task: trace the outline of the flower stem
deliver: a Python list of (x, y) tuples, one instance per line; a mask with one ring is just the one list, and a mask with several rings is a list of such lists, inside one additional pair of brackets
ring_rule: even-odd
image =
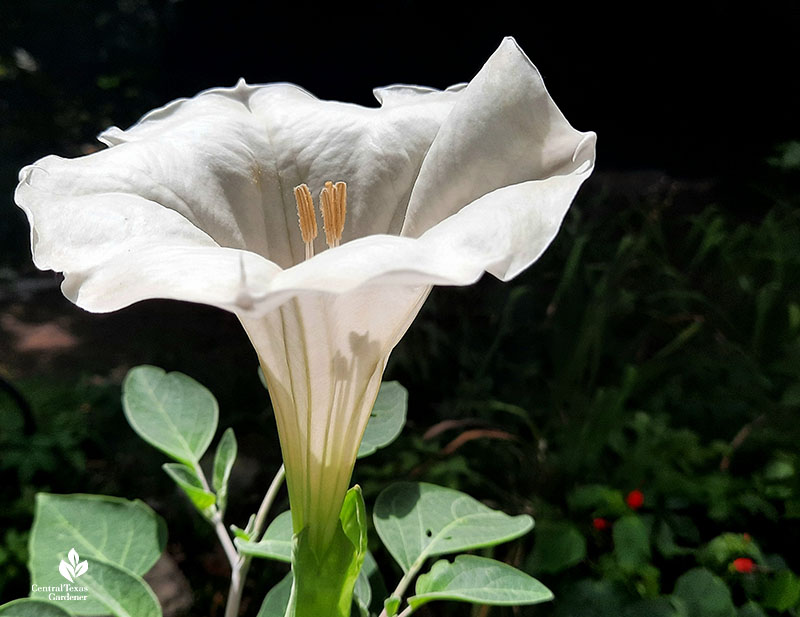
[[(248, 555), (237, 555), (236, 561), (232, 563), (231, 582), (224, 617), (238, 617), (245, 582), (252, 558)], [(269, 511), (285, 478), (285, 467), (282, 465), (273, 479), (255, 517), (253, 530), (251, 534), (251, 540), (255, 542), (259, 541)]]

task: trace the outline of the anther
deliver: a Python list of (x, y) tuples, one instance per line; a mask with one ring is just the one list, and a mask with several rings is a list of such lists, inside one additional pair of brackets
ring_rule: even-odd
[(344, 227), (346, 212), (346, 184), (342, 182), (333, 183), (328, 180), (322, 190), (320, 196), (320, 201), (326, 237), (326, 242), (330, 248), (339, 246)]
[(318, 230), (315, 211), (311, 192), (306, 184), (302, 184), (294, 188), (294, 193), (297, 205), (299, 224), (303, 241), (305, 244), (305, 260), (310, 259), (314, 255), (313, 240), (318, 236)]

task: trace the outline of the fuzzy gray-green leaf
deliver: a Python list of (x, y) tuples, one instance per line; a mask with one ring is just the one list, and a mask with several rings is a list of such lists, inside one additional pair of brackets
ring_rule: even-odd
[(55, 604), (41, 600), (27, 598), (23, 598), (4, 604), (0, 606), (0, 617), (72, 617), (72, 614)]
[(237, 547), (242, 553), (250, 556), (287, 562), (291, 562), (292, 546), (292, 536), (293, 536), (291, 515), (290, 511), (285, 511), (277, 516), (268, 527), (262, 538), (259, 542), (247, 541), (237, 537), (234, 541)]
[(198, 510), (205, 515), (210, 507), (216, 503), (216, 496), (205, 488), (200, 478), (194, 470), (184, 464), (178, 463), (167, 463), (162, 466), (164, 470), (183, 491)]
[[(156, 596), (150, 588), (141, 578), (126, 570), (114, 565), (88, 558), (88, 568), (85, 574), (78, 579), (79, 584), (88, 588), (87, 595), (107, 607), (106, 614), (110, 611), (115, 617), (162, 617), (162, 611)], [(75, 612), (82, 615), (87, 614), (79, 607), (83, 602), (77, 601), (72, 603), (75, 607)]]
[(286, 576), (269, 591), (266, 596), (256, 617), (284, 617), (290, 598), (293, 581), (293, 577), (290, 571)]
[(223, 513), (227, 504), (228, 484), (231, 471), (237, 455), (237, 443), (234, 432), (232, 428), (227, 428), (221, 437), (216, 450), (213, 469), (212, 484), (213, 488), (217, 495), (217, 505), (221, 513)]
[(407, 572), (416, 560), (432, 556), (452, 553), (499, 544), (521, 536), (533, 527), (533, 519), (527, 515), (512, 516), (488, 507), (464, 493), (430, 484), (404, 482), (391, 485), (380, 494), (374, 508), (375, 527), (382, 541), (399, 565)]
[(140, 437), (175, 460), (192, 466), (196, 465), (207, 449), (217, 429), (218, 417), (218, 406), (216, 400), (209, 390), (188, 376), (177, 372), (167, 373), (158, 367), (143, 365), (130, 370), (123, 383), (123, 408), (127, 420)]
[(357, 458), (363, 458), (392, 443), (400, 434), (405, 424), (408, 398), (408, 392), (398, 381), (382, 382), (357, 454)]
[[(32, 584), (43, 587), (60, 585), (67, 582), (59, 571), (60, 561), (67, 560), (69, 552), (74, 548), (81, 561), (92, 559), (119, 566), (133, 575), (145, 574), (160, 556), (166, 543), (166, 528), (162, 519), (142, 502), (95, 495), (53, 495), (41, 493), (37, 495), (30, 541), (29, 568)], [(81, 614), (93, 615), (108, 614), (108, 610), (92, 596), (88, 600), (63, 604), (64, 608), (80, 610)], [(40, 596), (34, 593), (34, 597), (47, 600), (47, 592)]]
[(454, 600), (480, 604), (499, 605), (522, 605), (539, 603), (551, 600), (554, 596), (547, 588), (534, 578), (504, 563), (490, 559), (471, 555), (459, 555), (454, 562), (443, 560), (436, 562), (429, 573), (420, 576), (416, 585), (416, 595), (409, 598), (408, 603), (414, 609), (433, 600)]

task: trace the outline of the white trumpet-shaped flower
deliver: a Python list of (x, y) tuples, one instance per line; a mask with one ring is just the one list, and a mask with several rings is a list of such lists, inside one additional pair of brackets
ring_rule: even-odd
[(594, 169), (595, 135), (574, 130), (550, 98), (536, 69), (512, 39), (506, 39), (470, 83), (441, 90), (399, 84), (374, 90), (381, 107), (373, 108), (320, 100), (295, 85), (276, 84), (213, 89), (150, 112), (128, 130), (112, 128), (99, 135), (108, 149), (70, 161), (51, 155), (22, 170), (15, 198), (30, 220), (33, 257), (37, 267), (64, 272), (63, 293), (89, 311), (108, 312), (147, 298), (170, 298), (210, 304), (237, 313), (260, 358), (276, 414), (296, 531), (307, 527), (313, 545), (322, 549), (334, 532), (359, 445), (389, 354), (413, 320), (433, 285), (468, 285), (487, 272), (507, 281), (535, 261), (553, 239), (578, 188)]

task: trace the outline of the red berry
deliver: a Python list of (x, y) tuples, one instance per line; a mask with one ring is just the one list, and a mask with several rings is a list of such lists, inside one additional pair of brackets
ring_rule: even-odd
[(602, 531), (606, 529), (610, 526), (608, 521), (604, 518), (597, 517), (599, 518), (594, 518), (592, 522), (595, 529)]
[(629, 507), (634, 510), (638, 510), (644, 503), (644, 495), (641, 490), (636, 489), (629, 492), (626, 498), (626, 502)]
[(755, 564), (753, 560), (749, 558), (737, 558), (732, 563), (734, 570), (740, 573), (751, 573), (755, 568)]

